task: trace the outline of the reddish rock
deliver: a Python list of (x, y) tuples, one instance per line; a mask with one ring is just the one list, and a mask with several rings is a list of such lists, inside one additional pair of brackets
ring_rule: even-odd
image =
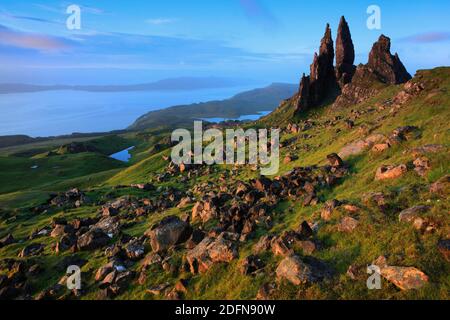
[(350, 30), (347, 22), (344, 17), (341, 17), (340, 23), (338, 28), (336, 42), (336, 77), (342, 86), (350, 82), (355, 71), (356, 67), (354, 66), (355, 54), (353, 42), (351, 36)]
[(390, 51), (391, 47), (391, 41), (388, 37), (381, 35), (377, 42), (374, 44), (372, 49), (369, 55), (368, 67), (372, 69), (373, 71), (382, 82), (389, 84), (397, 84), (404, 83), (408, 81), (412, 78), (400, 60), (397, 54), (392, 55)]
[(387, 166), (383, 166), (377, 169), (375, 180), (379, 181), (384, 180), (392, 179), (396, 179), (400, 177), (408, 171), (407, 166), (403, 164), (402, 164), (398, 166), (393, 166), (391, 165)]
[(450, 175), (447, 175), (441, 178), (430, 186), (430, 193), (433, 193), (443, 197), (447, 197), (450, 193)]
[(168, 249), (174, 245), (182, 243), (188, 240), (192, 233), (192, 229), (190, 225), (182, 220), (175, 216), (168, 216), (161, 220), (158, 224), (154, 226), (150, 229), (145, 232), (145, 234), (150, 240), (151, 247), (154, 252), (160, 252), (164, 251)]
[(359, 224), (358, 220), (355, 219), (351, 217), (344, 217), (341, 221), (338, 227), (338, 230), (342, 232), (350, 233), (354, 231), (358, 225)]
[(297, 256), (289, 256), (282, 260), (278, 266), (276, 270), (277, 279), (281, 280), (282, 279), (288, 280), (290, 282), (295, 285), (299, 285), (307, 283), (313, 282), (313, 273), (310, 267), (306, 264)]

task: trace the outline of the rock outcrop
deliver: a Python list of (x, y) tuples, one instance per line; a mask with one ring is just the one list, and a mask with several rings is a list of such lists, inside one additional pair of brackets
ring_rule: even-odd
[(380, 81), (389, 84), (397, 84), (404, 83), (408, 81), (412, 78), (400, 60), (397, 53), (393, 56), (390, 51), (391, 47), (391, 41), (388, 37), (381, 35), (378, 41), (374, 44), (372, 49), (369, 55), (368, 67), (376, 74)]
[(330, 26), (327, 24), (324, 36), (321, 41), (319, 54), (315, 53), (313, 62), (310, 68), (310, 77), (303, 75), (300, 85), (300, 90), (296, 97), (296, 112), (298, 112), (318, 105), (335, 92), (337, 87), (334, 65), (334, 45)]
[[(310, 76), (303, 75), (301, 81), (298, 93), (290, 100), (294, 107), (296, 114), (320, 105), (328, 99), (335, 99), (334, 107), (339, 107), (352, 105), (360, 103), (377, 94), (380, 89), (378, 84), (399, 84), (408, 82), (411, 78), (397, 54), (391, 55), (391, 40), (382, 34), (374, 45), (369, 55), (368, 64), (354, 67), (355, 51), (349, 26), (346, 20), (342, 17), (338, 28), (335, 51), (330, 27), (327, 23), (325, 34), (321, 42), (319, 54), (315, 54), (310, 70)], [(336, 67), (332, 64), (336, 55)]]
[(354, 45), (351, 36), (350, 30), (347, 22), (344, 17), (342, 17), (339, 24), (336, 41), (336, 78), (341, 86), (341, 87), (351, 81), (356, 68), (354, 65), (355, 55)]

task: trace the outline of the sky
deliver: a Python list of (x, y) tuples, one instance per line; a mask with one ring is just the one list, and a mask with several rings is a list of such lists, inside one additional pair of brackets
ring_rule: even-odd
[[(148, 82), (175, 77), (227, 77), (237, 79), (251, 79), (259, 83), (286, 82), (297, 83), (303, 72), (308, 72), (315, 51), (317, 51), (327, 23), (331, 25), (335, 37), (340, 17), (344, 14), (349, 24), (355, 46), (357, 63), (366, 63), (371, 46), (382, 33), (392, 38), (392, 50), (398, 54), (411, 74), (419, 69), (450, 65), (450, 1), (446, 0), (370, 0), (305, 1), (301, 0), (133, 0), (82, 0), (78, 1), (40, 0), (0, 0), (0, 83), (63, 84), (124, 84)], [(81, 30), (69, 30), (65, 24), (69, 15), (65, 11), (72, 3), (81, 7)], [(377, 5), (381, 10), (381, 30), (370, 30), (365, 23), (370, 16), (366, 9), (371, 5)]]

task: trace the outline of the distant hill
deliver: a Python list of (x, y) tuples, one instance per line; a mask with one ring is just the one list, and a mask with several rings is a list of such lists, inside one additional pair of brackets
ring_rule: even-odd
[(190, 124), (194, 119), (219, 117), (220, 118), (237, 118), (243, 115), (255, 114), (262, 111), (272, 111), (279, 105), (282, 100), (289, 98), (298, 90), (298, 85), (282, 83), (275, 83), (267, 87), (256, 89), (238, 94), (229, 99), (218, 101), (212, 101), (187, 105), (176, 106), (161, 110), (152, 111), (138, 118), (128, 129), (133, 130), (141, 130), (158, 126), (162, 124), (170, 126)]
[(37, 85), (14, 83), (8, 83), (0, 84), (0, 94), (33, 92), (63, 90), (68, 90), (92, 92), (120, 92), (143, 91), (167, 91), (190, 90), (195, 90), (215, 88), (225, 88), (250, 84), (250, 81), (245, 79), (239, 79), (216, 77), (181, 77), (179, 78), (173, 78), (165, 79), (150, 83), (126, 85)]

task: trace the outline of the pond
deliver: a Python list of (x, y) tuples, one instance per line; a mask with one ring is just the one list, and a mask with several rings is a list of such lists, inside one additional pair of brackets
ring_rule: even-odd
[(131, 155), (129, 151), (130, 151), (136, 147), (133, 146), (113, 154), (109, 157), (123, 162), (129, 162)]
[(210, 122), (211, 123), (218, 123), (226, 121), (255, 121), (271, 113), (271, 111), (263, 111), (256, 114), (247, 115), (243, 115), (237, 118), (202, 118), (201, 120)]

